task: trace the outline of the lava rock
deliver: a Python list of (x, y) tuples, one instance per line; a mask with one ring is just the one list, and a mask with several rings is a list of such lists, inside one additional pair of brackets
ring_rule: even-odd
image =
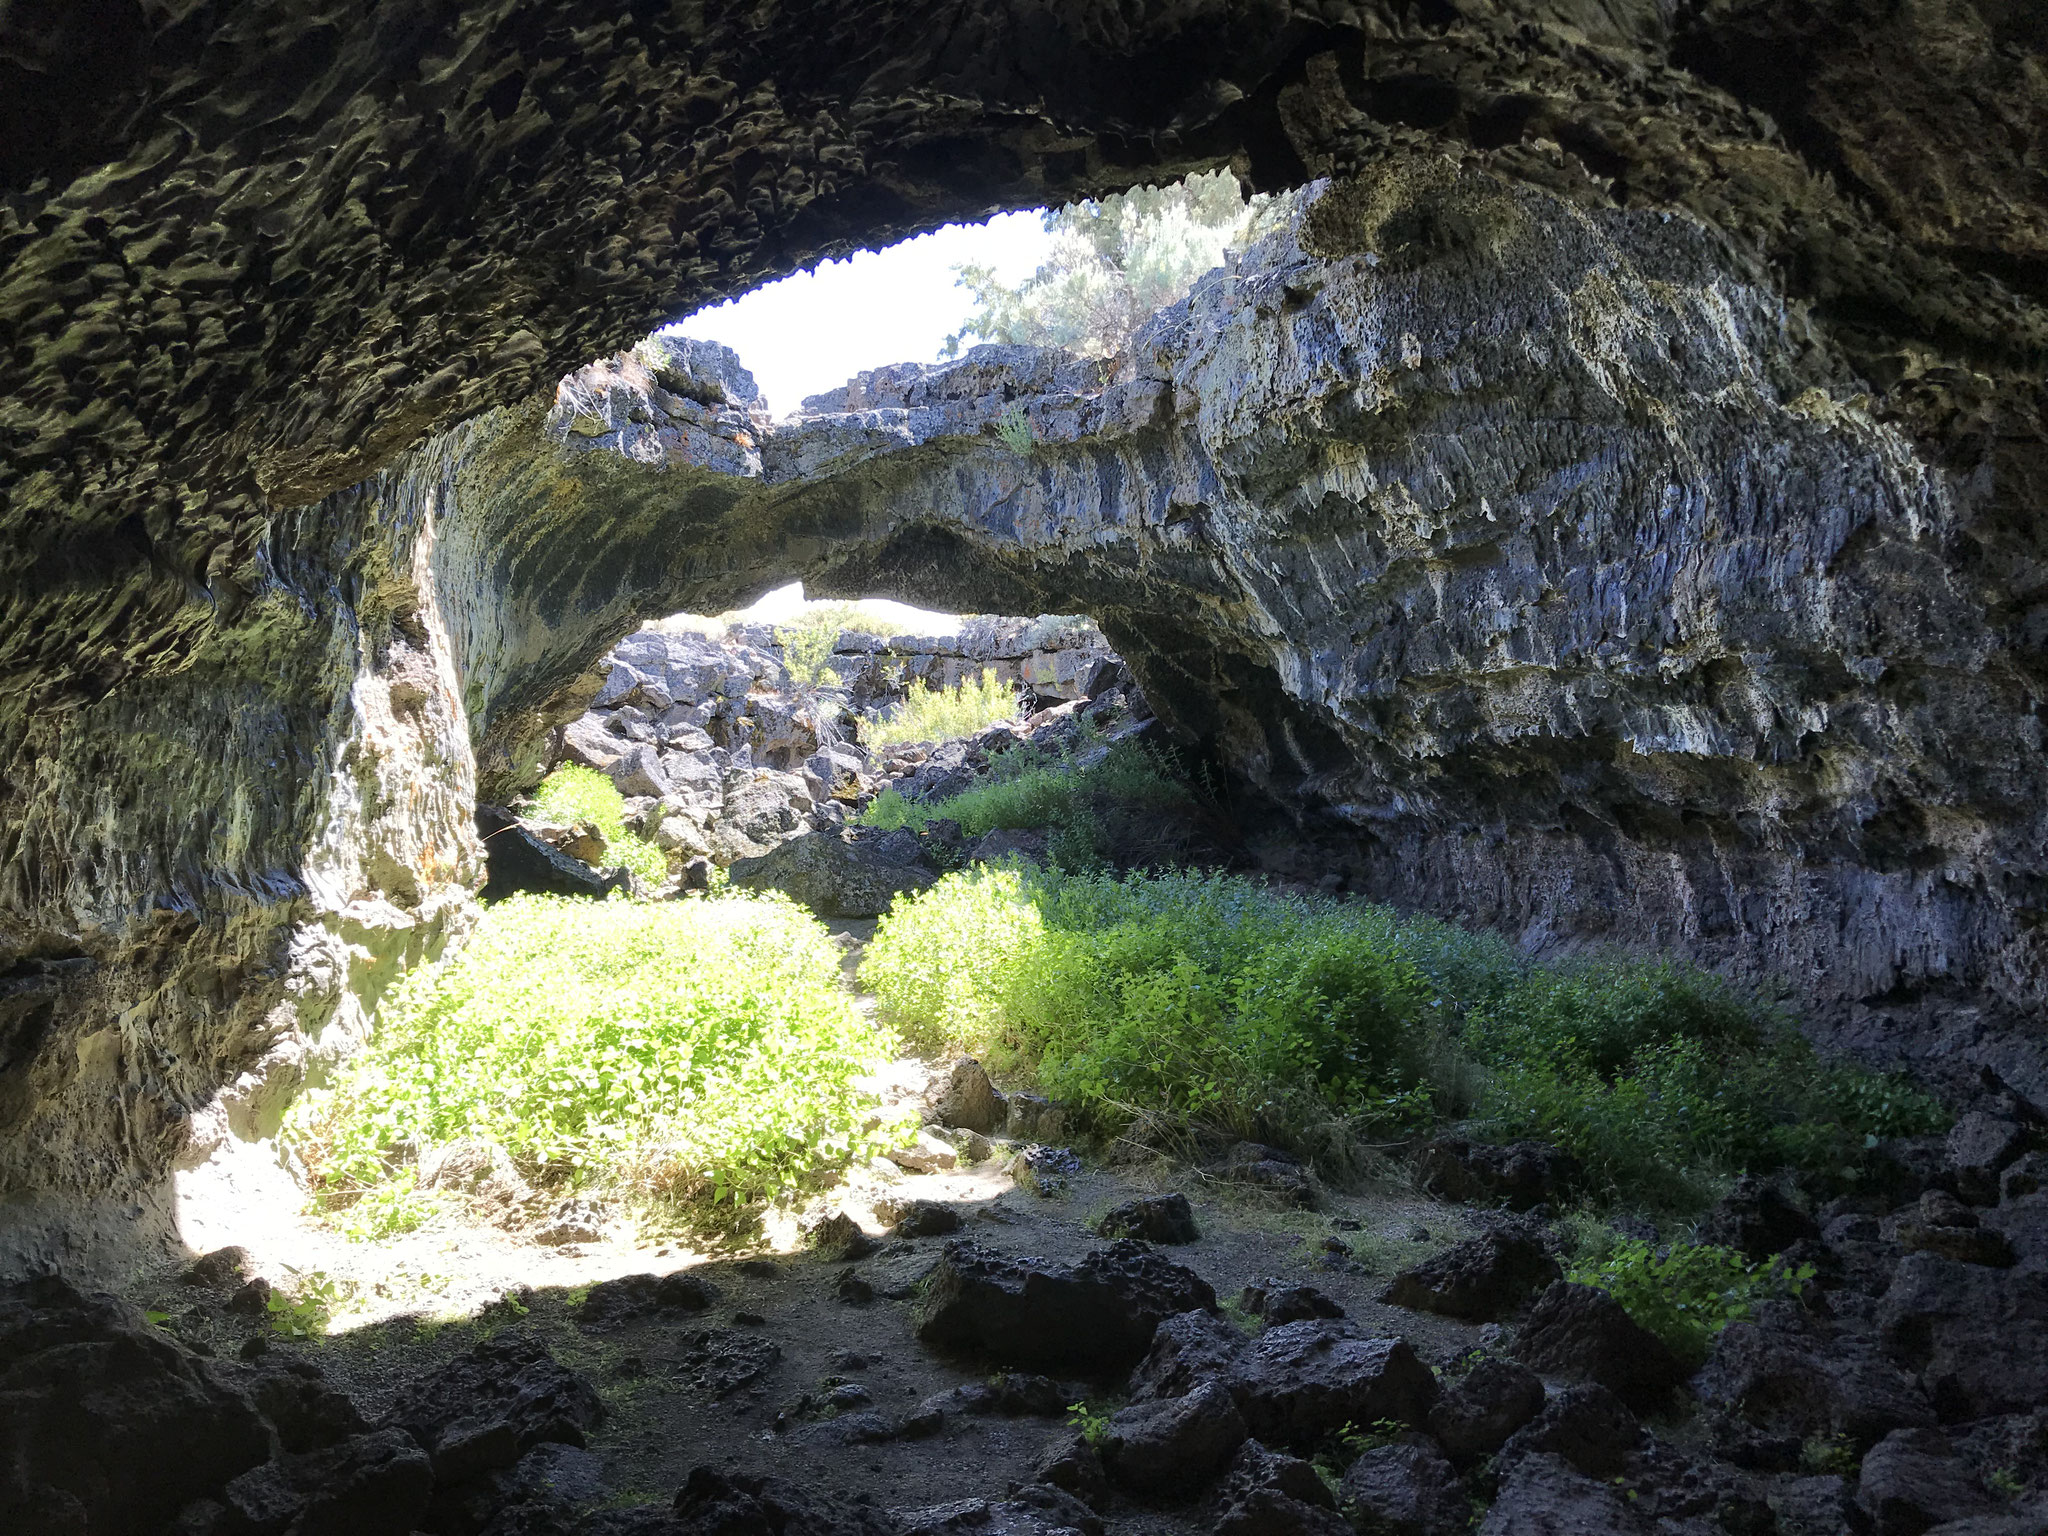
[(1560, 1281), (1543, 1292), (1514, 1342), (1514, 1357), (1537, 1371), (1601, 1384), (1633, 1407), (1646, 1409), (1660, 1403), (1688, 1374), (1663, 1341), (1637, 1324), (1609, 1294), (1593, 1287)]
[(1099, 1503), (1110, 1495), (1109, 1485), (1096, 1448), (1082, 1435), (1074, 1435), (1053, 1440), (1033, 1463), (1033, 1475), (1044, 1483), (1057, 1487), (1091, 1504)]
[(1515, 1211), (1528, 1211), (1545, 1204), (1557, 1204), (1571, 1194), (1583, 1176), (1578, 1161), (1558, 1148), (1531, 1140), (1504, 1145), (1476, 1142), (1457, 1137), (1442, 1137), (1425, 1144), (1415, 1158), (1419, 1185), (1444, 1199), (1459, 1203), (1502, 1204)]
[(1081, 1164), (1075, 1154), (1067, 1148), (1032, 1144), (1021, 1150), (1011, 1162), (1008, 1170), (1018, 1187), (1046, 1199), (1058, 1198), (1066, 1193), (1072, 1179), (1081, 1172)]
[(1535, 1418), (1543, 1409), (1546, 1391), (1539, 1376), (1519, 1364), (1489, 1357), (1479, 1361), (1462, 1377), (1443, 1389), (1429, 1412), (1425, 1426), (1455, 1462), (1471, 1462), (1497, 1452), (1515, 1432)]
[(979, 1416), (988, 1415), (1057, 1417), (1065, 1413), (1076, 1396), (1053, 1379), (1037, 1374), (1005, 1372), (928, 1397), (920, 1405), (919, 1412)]
[(1066, 1131), (1066, 1109), (1042, 1095), (1021, 1092), (1008, 1095), (1008, 1115), (1003, 1128), (1005, 1138), (1019, 1142), (1056, 1142)]
[(1587, 1383), (1569, 1387), (1551, 1397), (1537, 1417), (1510, 1437), (1499, 1454), (1504, 1464), (1527, 1454), (1558, 1455), (1588, 1477), (1609, 1478), (1619, 1473), (1645, 1437), (1640, 1424), (1619, 1397), (1601, 1385)]
[(1737, 1419), (1759, 1431), (1794, 1445), (1815, 1437), (1845, 1435), (1860, 1451), (1897, 1428), (1932, 1426), (1936, 1421), (1933, 1405), (1917, 1379), (1884, 1356), (1870, 1336), (1847, 1333), (1829, 1342), (1752, 1322), (1731, 1323), (1715, 1340), (1704, 1368), (1693, 1378), (1693, 1391), (1705, 1405)]
[(1106, 1239), (1130, 1238), (1163, 1245), (1183, 1245), (1197, 1241), (1200, 1235), (1188, 1200), (1184, 1194), (1171, 1193), (1126, 1201), (1109, 1211), (1098, 1224), (1097, 1235)]
[(1734, 1248), (1754, 1262), (1779, 1254), (1797, 1242), (1820, 1238), (1820, 1228), (1813, 1218), (1791, 1203), (1777, 1187), (1747, 1174), (1737, 1180), (1734, 1188), (1715, 1205), (1701, 1222), (1696, 1241)]
[(894, 1236), (905, 1239), (945, 1236), (957, 1232), (961, 1226), (960, 1211), (955, 1205), (918, 1198), (903, 1206), (892, 1230)]
[(910, 1173), (931, 1173), (953, 1169), (959, 1162), (958, 1152), (949, 1142), (926, 1131), (920, 1131), (909, 1145), (888, 1149), (884, 1154), (888, 1160)]
[(986, 1135), (994, 1133), (1007, 1122), (1008, 1101), (994, 1086), (981, 1064), (973, 1058), (963, 1058), (954, 1062), (943, 1079), (936, 1082), (926, 1092), (927, 1115), (939, 1125), (972, 1131)]
[(1498, 1492), (1477, 1529), (1476, 1536), (1581, 1536), (1648, 1536), (1650, 1523), (1631, 1508), (1618, 1488), (1580, 1473), (1562, 1458), (1544, 1453), (1521, 1457), (1504, 1472)]
[(1349, 1536), (1351, 1525), (1336, 1513), (1334, 1496), (1309, 1462), (1272, 1450), (1254, 1440), (1244, 1442), (1212, 1494), (1205, 1511), (1209, 1528), (1220, 1536)]
[(1254, 1142), (1239, 1142), (1209, 1168), (1210, 1173), (1224, 1182), (1265, 1190), (1286, 1204), (1305, 1208), (1314, 1205), (1319, 1193), (1313, 1174), (1298, 1158), (1283, 1150)]
[(1074, 1266), (1056, 1266), (1040, 1259), (1001, 1257), (964, 1240), (950, 1243), (932, 1273), (917, 1315), (917, 1337), (934, 1348), (970, 1353), (1028, 1369), (1069, 1370), (1092, 1375), (1130, 1367), (1147, 1353), (1160, 1321), (1177, 1313), (1215, 1308), (1215, 1294), (1202, 1278), (1135, 1243), (1123, 1242), (1090, 1253)]
[(615, 890), (630, 890), (630, 873), (622, 868), (601, 872), (557, 849), (503, 808), (479, 804), (476, 809), (476, 828), (486, 855), (487, 879), (478, 897), (489, 903), (521, 892), (602, 899)]
[(1503, 1320), (1521, 1309), (1531, 1296), (1562, 1278), (1562, 1271), (1535, 1232), (1506, 1228), (1487, 1231), (1396, 1275), (1380, 1296), (1380, 1302), (1476, 1322)]
[(1470, 1528), (1472, 1513), (1459, 1480), (1450, 1463), (1422, 1436), (1413, 1436), (1396, 1443), (1362, 1451), (1343, 1475), (1339, 1497), (1363, 1528), (1387, 1536), (1460, 1536)]
[(698, 1276), (676, 1273), (660, 1276), (644, 1273), (619, 1277), (592, 1285), (578, 1309), (578, 1323), (587, 1328), (608, 1328), (661, 1310), (702, 1311), (716, 1301), (717, 1289)]
[(1929, 1253), (1907, 1255), (1877, 1307), (1876, 1320), (1887, 1355), (1927, 1383), (1939, 1419), (1956, 1422), (2029, 1409), (2048, 1400), (2048, 1275), (2024, 1269), (2000, 1269), (1961, 1263)]
[(1438, 1390), (1434, 1375), (1403, 1339), (1369, 1337), (1344, 1322), (1302, 1321), (1270, 1328), (1237, 1356), (1229, 1375), (1230, 1388), (1255, 1438), (1272, 1447), (1308, 1451), (1346, 1425), (1369, 1425), (1385, 1420), (1422, 1424)]
[(820, 916), (840, 918), (875, 917), (886, 911), (898, 895), (924, 891), (935, 883), (940, 872), (927, 861), (915, 833), (903, 828), (880, 833), (845, 828), (809, 832), (779, 843), (763, 856), (736, 859), (727, 870), (732, 884), (741, 889), (781, 891)]
[(1158, 1326), (1146, 1356), (1133, 1371), (1126, 1391), (1133, 1402), (1182, 1396), (1201, 1381), (1222, 1375), (1248, 1344), (1245, 1335), (1229, 1322), (1211, 1311), (1190, 1311), (1167, 1317)]
[(546, 1441), (583, 1447), (587, 1431), (602, 1421), (606, 1409), (588, 1380), (558, 1363), (544, 1345), (532, 1339), (511, 1337), (485, 1340), (443, 1366), (421, 1376), (400, 1391), (383, 1423), (403, 1429), (434, 1458), (437, 1475), (450, 1484), (470, 1475), (513, 1464), (521, 1454)]
[(303, 1453), (330, 1446), (370, 1428), (353, 1401), (308, 1360), (285, 1360), (261, 1364), (249, 1374), (249, 1396), (277, 1433), (282, 1448), (289, 1453)]
[(706, 1536), (884, 1536), (896, 1536), (895, 1525), (870, 1507), (826, 1498), (776, 1478), (720, 1470), (701, 1465), (690, 1470), (674, 1499), (671, 1512), (686, 1530)]
[(865, 1231), (853, 1217), (844, 1212), (834, 1212), (818, 1222), (807, 1234), (810, 1245), (822, 1257), (832, 1262), (851, 1262), (866, 1258), (878, 1248), (878, 1241)]
[(212, 1251), (193, 1262), (180, 1276), (180, 1284), (219, 1290), (233, 1289), (243, 1283), (252, 1261), (245, 1248), (231, 1245)]
[(2028, 1128), (2014, 1120), (1977, 1111), (1962, 1115), (1948, 1133), (1945, 1149), (1950, 1163), (1960, 1172), (1972, 1175), (1981, 1183), (1995, 1188), (1998, 1176), (2024, 1153), (2028, 1144)]
[(23, 1531), (148, 1531), (164, 1525), (186, 1502), (210, 1493), (270, 1455), (269, 1435), (255, 1405), (211, 1363), (197, 1358), (148, 1324), (139, 1310), (109, 1295), (83, 1295), (57, 1278), (44, 1278), (0, 1295), (0, 1528)]
[(1247, 1438), (1247, 1427), (1228, 1390), (1216, 1381), (1201, 1383), (1183, 1396), (1129, 1405), (1112, 1416), (1099, 1453), (1111, 1482), (1136, 1492), (1157, 1496), (1176, 1494), (1210, 1481)]
[(1930, 1528), (1947, 1522), (2005, 1513), (2006, 1503), (1989, 1492), (1940, 1430), (1922, 1428), (1897, 1430), (1886, 1436), (1863, 1459), (1857, 1489), (1857, 1503), (1871, 1519), (1877, 1536), (1920, 1536)]
[(971, 1498), (923, 1509), (895, 1512), (894, 1520), (903, 1536), (1044, 1536), (1078, 1532), (1082, 1536), (1101, 1536), (1102, 1522), (1083, 1503), (1063, 1489), (1040, 1482), (1015, 1488), (1008, 1498), (999, 1501)]
[(1345, 1316), (1345, 1308), (1315, 1286), (1291, 1285), (1280, 1279), (1269, 1277), (1262, 1281), (1245, 1287), (1240, 1296), (1240, 1309), (1270, 1325), (1314, 1319), (1337, 1319)]
[(234, 1527), (248, 1536), (278, 1536), (289, 1528), (291, 1536), (405, 1536), (416, 1528), (434, 1490), (434, 1475), (427, 1456), (408, 1434), (396, 1428), (355, 1435), (328, 1447), (301, 1455), (287, 1455), (228, 1482), (223, 1498)]

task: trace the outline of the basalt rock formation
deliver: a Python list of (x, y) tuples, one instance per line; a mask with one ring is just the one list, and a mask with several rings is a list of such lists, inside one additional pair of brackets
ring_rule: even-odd
[[(550, 0), (319, 9), (295, 0), (192, 4), (10, 5), (0, 26), (0, 1242), (0, 1251), (98, 1262), (167, 1230), (169, 1169), (270, 1125), (290, 1087), (362, 1027), (380, 985), (460, 930), (478, 871), (470, 804), (522, 783), (603, 651), (650, 611), (726, 608), (785, 578), (993, 610), (1093, 613), (1164, 717), (1290, 814), (1343, 836), (1357, 887), (1534, 932), (1677, 944), (1740, 973), (1777, 975), (1872, 1044), (1917, 1007), (1963, 1056), (2044, 1083), (2022, 1024), (2042, 1005), (2042, 500), (2048, 347), (2047, 22), (2008, 0), (1870, 8), (1839, 0), (1589, 4), (1014, 5), (570, 8)], [(1263, 190), (1336, 178), (1299, 230), (1202, 290), (1108, 380), (1042, 357), (870, 380), (797, 429), (761, 438), (740, 410), (721, 467), (638, 460), (581, 439), (534, 389), (679, 312), (858, 242), (1226, 162)], [(1021, 401), (1039, 442), (1019, 456), (980, 428)]]

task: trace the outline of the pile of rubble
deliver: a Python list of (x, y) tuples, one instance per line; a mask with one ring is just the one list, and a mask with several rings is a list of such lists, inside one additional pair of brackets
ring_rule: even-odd
[[(709, 625), (690, 620), (656, 622), (625, 638), (612, 652), (607, 680), (584, 713), (560, 729), (552, 764), (576, 763), (608, 775), (624, 797), (626, 824), (669, 854), (668, 891), (704, 888), (713, 869), (762, 858), (795, 837), (844, 827), (886, 787), (914, 800), (939, 800), (969, 786), (992, 755), (1027, 741), (1046, 746), (1079, 739), (1073, 715), (1145, 719), (1150, 712), (1099, 630), (1085, 619), (974, 617), (949, 634), (884, 636), (842, 631), (822, 669), (806, 677), (785, 653), (784, 632), (765, 624)], [(478, 812), (492, 866), (487, 898), (524, 888), (595, 894), (633, 883), (626, 871), (605, 869), (608, 851), (594, 826), (549, 821), (534, 812), (485, 807)], [(918, 682), (942, 690), (989, 673), (1019, 694), (1019, 715), (965, 739), (870, 748), (860, 738)]]

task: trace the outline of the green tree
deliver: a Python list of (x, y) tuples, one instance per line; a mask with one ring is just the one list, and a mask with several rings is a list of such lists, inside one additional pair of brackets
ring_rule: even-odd
[(1247, 206), (1231, 173), (1220, 171), (1046, 211), (1043, 223), (1055, 238), (1049, 259), (1029, 278), (1014, 287), (1001, 283), (990, 266), (956, 266), (957, 282), (971, 291), (977, 310), (961, 331), (948, 338), (943, 355), (956, 357), (967, 340), (1062, 347), (1085, 356), (1108, 358), (1124, 352), (1136, 331), (1154, 312), (1183, 298), (1202, 274), (1220, 264), (1228, 246), (1243, 243), (1269, 199), (1256, 198)]

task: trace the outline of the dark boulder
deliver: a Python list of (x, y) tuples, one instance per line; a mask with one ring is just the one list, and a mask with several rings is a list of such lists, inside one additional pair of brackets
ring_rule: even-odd
[(434, 1476), (427, 1456), (406, 1432), (393, 1428), (356, 1435), (316, 1451), (283, 1457), (241, 1475), (228, 1484), (223, 1497), (233, 1530), (243, 1536), (360, 1536), (405, 1536), (416, 1528), (434, 1490)]
[(741, 889), (781, 891), (820, 916), (846, 918), (873, 917), (885, 912), (898, 895), (930, 888), (940, 873), (928, 860), (915, 833), (904, 827), (885, 833), (838, 828), (813, 831), (790, 838), (759, 857), (738, 859), (729, 866), (730, 883)]
[(824, 1496), (777, 1478), (719, 1470), (703, 1464), (691, 1470), (673, 1500), (672, 1515), (690, 1536), (897, 1536), (895, 1524), (873, 1508)]
[(1541, 1413), (1546, 1393), (1540, 1377), (1522, 1365), (1489, 1357), (1481, 1360), (1464, 1375), (1443, 1388), (1427, 1416), (1426, 1427), (1455, 1462), (1474, 1461), (1497, 1452), (1513, 1433)]
[(1214, 1291), (1198, 1276), (1136, 1243), (1122, 1242), (1090, 1253), (1074, 1266), (1058, 1266), (1039, 1259), (1001, 1257), (962, 1240), (949, 1244), (930, 1278), (918, 1312), (917, 1337), (935, 1348), (973, 1354), (1019, 1367), (1096, 1375), (1131, 1367), (1147, 1353), (1159, 1322), (1177, 1313), (1215, 1308)]
[(276, 1431), (282, 1448), (288, 1453), (303, 1453), (333, 1445), (370, 1427), (348, 1395), (332, 1384), (318, 1367), (305, 1360), (287, 1359), (258, 1365), (249, 1373), (248, 1388), (251, 1399)]
[(1247, 1437), (1247, 1427), (1228, 1390), (1217, 1381), (1204, 1382), (1183, 1396), (1136, 1403), (1121, 1409), (1111, 1418), (1099, 1452), (1109, 1478), (1120, 1487), (1155, 1497), (1184, 1496), (1213, 1479)]
[(630, 890), (631, 876), (625, 869), (599, 871), (553, 846), (508, 812), (496, 806), (478, 805), (475, 817), (487, 864), (487, 881), (478, 895), (485, 901), (494, 901), (520, 892), (601, 898), (616, 890)]
[(1209, 1167), (1209, 1173), (1225, 1182), (1266, 1191), (1285, 1204), (1303, 1207), (1312, 1206), (1318, 1197), (1318, 1187), (1311, 1170), (1298, 1158), (1283, 1150), (1258, 1143), (1240, 1141)]
[(1254, 1440), (1243, 1443), (1207, 1503), (1205, 1524), (1217, 1536), (1351, 1536), (1352, 1526), (1336, 1512), (1336, 1500), (1311, 1463), (1274, 1451)]
[(2003, 1514), (2008, 1504), (1987, 1490), (1969, 1465), (1940, 1430), (1920, 1428), (1893, 1431), (1863, 1457), (1857, 1488), (1857, 1502), (1871, 1521), (1876, 1536), (1917, 1536), (1947, 1522)]
[(1530, 1454), (1556, 1455), (1590, 1477), (1609, 1478), (1621, 1473), (1630, 1455), (1644, 1442), (1643, 1428), (1619, 1397), (1601, 1385), (1586, 1383), (1568, 1387), (1548, 1399), (1537, 1417), (1510, 1437), (1499, 1453), (1503, 1465)]
[(897, 1238), (910, 1239), (944, 1236), (958, 1232), (962, 1223), (958, 1206), (926, 1199), (915, 1199), (900, 1206), (892, 1232)]
[(1505, 1206), (1514, 1211), (1528, 1211), (1541, 1204), (1554, 1204), (1572, 1192), (1583, 1174), (1578, 1161), (1560, 1149), (1539, 1142), (1525, 1141), (1504, 1145), (1476, 1142), (1460, 1137), (1441, 1137), (1426, 1144), (1416, 1156), (1416, 1173), (1422, 1187), (1448, 1201)]
[(1316, 1287), (1290, 1284), (1278, 1278), (1269, 1277), (1244, 1288), (1239, 1302), (1241, 1309), (1271, 1326), (1312, 1319), (1339, 1319), (1346, 1315), (1342, 1305)]
[(1613, 1297), (1593, 1287), (1560, 1281), (1543, 1292), (1514, 1342), (1514, 1357), (1538, 1372), (1599, 1383), (1633, 1407), (1645, 1409), (1659, 1404), (1688, 1375), (1683, 1365), (1662, 1341), (1635, 1322)]
[(606, 1410), (587, 1379), (559, 1364), (541, 1342), (515, 1336), (484, 1341), (445, 1365), (414, 1380), (399, 1393), (383, 1423), (403, 1429), (434, 1458), (436, 1475), (450, 1484), (476, 1474), (513, 1465), (524, 1452), (545, 1441), (583, 1447), (587, 1431), (600, 1423)]
[(188, 1266), (179, 1277), (183, 1285), (220, 1290), (233, 1290), (245, 1281), (252, 1260), (244, 1247), (230, 1245), (207, 1253)]
[(1431, 1257), (1422, 1264), (1396, 1275), (1380, 1296), (1381, 1302), (1475, 1322), (1496, 1321), (1512, 1316), (1526, 1304), (1530, 1297), (1563, 1277), (1561, 1269), (1535, 1232), (1512, 1227), (1491, 1230)]
[(1349, 1425), (1366, 1426), (1385, 1420), (1421, 1425), (1438, 1391), (1434, 1375), (1403, 1339), (1369, 1336), (1342, 1322), (1303, 1321), (1270, 1328), (1238, 1355), (1230, 1370), (1229, 1385), (1254, 1436), (1271, 1447), (1308, 1451), (1316, 1448), (1324, 1437)]
[(1132, 1372), (1127, 1391), (1133, 1402), (1184, 1395), (1199, 1382), (1221, 1376), (1248, 1344), (1246, 1336), (1231, 1323), (1212, 1311), (1191, 1311), (1167, 1317), (1158, 1325), (1147, 1355)]
[(1538, 1453), (1521, 1457), (1504, 1471), (1499, 1490), (1478, 1527), (1476, 1536), (1647, 1536), (1652, 1528), (1647, 1518), (1632, 1508), (1620, 1486), (1587, 1476), (1558, 1456)]
[(1845, 1436), (1861, 1451), (1896, 1428), (1931, 1426), (1936, 1421), (1932, 1403), (1915, 1377), (1884, 1356), (1870, 1335), (1848, 1333), (1831, 1341), (1754, 1322), (1737, 1322), (1723, 1330), (1691, 1386), (1704, 1405), (1793, 1446), (1815, 1437)]
[(2048, 1274), (2021, 1268), (2001, 1269), (1963, 1263), (1925, 1252), (1908, 1255), (1899, 1265), (1891, 1285), (1878, 1304), (1876, 1319), (1886, 1352), (1902, 1366), (1920, 1375), (1943, 1422), (1957, 1422), (2028, 1409), (2048, 1402)]
[(806, 1233), (808, 1243), (819, 1256), (831, 1262), (853, 1262), (870, 1256), (879, 1245), (876, 1239), (866, 1232), (852, 1216), (844, 1212), (835, 1212), (823, 1218)]
[(995, 1087), (980, 1062), (970, 1057), (954, 1061), (943, 1078), (936, 1079), (926, 1093), (927, 1118), (938, 1125), (978, 1132), (984, 1135), (993, 1134), (1006, 1124), (1008, 1113), (1008, 1100)]
[(1461, 1484), (1449, 1461), (1423, 1436), (1409, 1436), (1398, 1442), (1364, 1450), (1343, 1474), (1339, 1497), (1362, 1529), (1380, 1536), (1461, 1536), (1471, 1528), (1472, 1511)]
[(156, 1530), (189, 1501), (210, 1493), (270, 1455), (270, 1437), (255, 1405), (210, 1362), (195, 1357), (149, 1324), (139, 1310), (109, 1295), (82, 1295), (61, 1280), (45, 1278), (0, 1297), (0, 1531), (115, 1532)]
[(1171, 1193), (1127, 1201), (1107, 1213), (1097, 1227), (1097, 1235), (1106, 1239), (1130, 1238), (1163, 1245), (1183, 1245), (1197, 1241), (1200, 1235), (1188, 1200), (1184, 1194)]
[(676, 1273), (660, 1276), (646, 1273), (618, 1277), (591, 1286), (578, 1309), (578, 1323), (587, 1328), (600, 1329), (612, 1327), (663, 1310), (694, 1312), (704, 1310), (716, 1299), (716, 1289), (698, 1276)]
[(1764, 1260), (1802, 1241), (1819, 1238), (1821, 1230), (1813, 1218), (1793, 1204), (1775, 1186), (1749, 1175), (1738, 1179), (1733, 1190), (1719, 1201), (1701, 1222), (1695, 1240), (1738, 1250), (1752, 1261)]

